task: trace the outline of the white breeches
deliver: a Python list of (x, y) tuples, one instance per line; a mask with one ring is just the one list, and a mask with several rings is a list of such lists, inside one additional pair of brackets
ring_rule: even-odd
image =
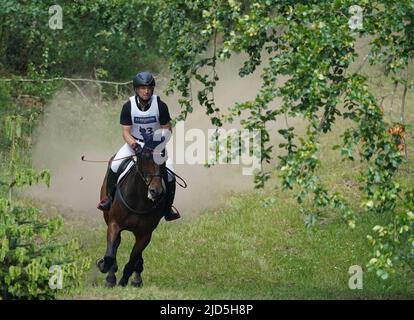
[[(116, 160), (112, 162), (111, 166), (111, 170), (116, 173), (118, 170), (120, 165), (124, 159), (126, 157), (134, 155), (134, 152), (130, 146), (126, 143), (120, 148), (120, 149), (115, 156), (114, 159), (122, 159), (120, 160)], [(172, 171), (173, 172), (174, 172), (172, 159), (168, 158), (166, 162), (166, 167)], [(168, 175), (168, 181), (172, 181), (174, 178), (169, 172)], [(144, 145), (144, 143), (137, 140), (136, 141), (142, 148)]]

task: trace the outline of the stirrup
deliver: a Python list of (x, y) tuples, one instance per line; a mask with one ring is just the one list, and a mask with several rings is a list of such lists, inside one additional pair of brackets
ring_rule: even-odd
[(171, 221), (181, 218), (181, 216), (176, 207), (172, 206), (171, 209), (170, 213), (166, 215), (165, 215), (164, 219), (167, 221)]

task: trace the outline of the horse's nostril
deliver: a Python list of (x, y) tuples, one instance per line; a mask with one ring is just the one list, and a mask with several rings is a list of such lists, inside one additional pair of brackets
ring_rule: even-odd
[(150, 188), (149, 191), (149, 193), (152, 199), (158, 199), (160, 196), (161, 195), (159, 191), (158, 192), (156, 188)]

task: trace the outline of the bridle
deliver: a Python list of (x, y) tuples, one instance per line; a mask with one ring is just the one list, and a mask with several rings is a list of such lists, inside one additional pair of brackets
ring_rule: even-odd
[[(158, 165), (158, 172), (155, 174), (150, 174), (142, 171), (142, 154), (144, 153), (144, 149), (150, 151), (152, 156), (153, 156), (155, 150), (144, 146), (144, 148), (139, 148), (136, 154), (138, 161), (134, 163), (135, 169), (135, 174), (138, 174), (143, 181), (147, 188), (148, 188), (151, 183), (153, 178), (156, 177), (163, 179), (163, 175), (159, 171), (161, 165)], [(128, 205), (125, 199), (122, 194), (120, 186), (117, 186), (116, 193), (121, 202), (125, 207), (128, 210), (133, 213), (142, 214), (148, 213), (158, 208), (161, 204), (165, 203), (163, 201), (166, 195), (166, 190), (160, 198), (148, 209), (144, 210), (140, 210), (132, 208)], [(146, 181), (149, 176), (151, 178), (149, 182)], [(132, 170), (130, 170), (128, 174), (129, 175)], [(127, 177), (126, 178), (122, 181), (125, 181)]]
[[(162, 179), (163, 176), (161, 172), (160, 174), (160, 169), (161, 165), (158, 165), (158, 169), (156, 174), (150, 174), (142, 171), (142, 155), (144, 152), (144, 150), (148, 150), (151, 154), (153, 157), (154, 153), (154, 149), (147, 147), (143, 146), (145, 147), (138, 151), (136, 154), (138, 160), (138, 164), (135, 164), (136, 172), (141, 178), (148, 188), (152, 181), (153, 177), (158, 177)], [(150, 178), (149, 182), (146, 181), (149, 176)]]

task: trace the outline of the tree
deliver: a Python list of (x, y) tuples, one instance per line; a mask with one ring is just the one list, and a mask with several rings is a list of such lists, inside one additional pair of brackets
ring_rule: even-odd
[(82, 252), (76, 238), (64, 244), (57, 241), (55, 236), (62, 226), (62, 217), (56, 217), (45, 220), (41, 220), (38, 215), (38, 211), (34, 208), (20, 206), (0, 197), (0, 299), (54, 299), (60, 291), (67, 293), (81, 285), (84, 272), (89, 268), (90, 262), (89, 258), (82, 257)]
[(28, 73), (30, 66), (35, 66), (40, 69), (45, 66), (49, 75), (101, 77), (105, 76), (110, 79), (126, 81), (131, 79), (136, 69), (144, 66), (157, 68), (158, 62), (153, 56), (158, 56), (157, 35), (152, 28), (152, 19), (146, 19), (144, 14), (147, 9), (142, 1), (110, 0), (100, 0), (92, 2), (74, 1), (70, 0), (58, 1), (62, 11), (62, 29), (51, 29), (49, 23), (53, 16), (49, 12), (49, 8), (57, 3), (53, 0), (31, 2), (19, 0), (8, 0), (3, 2), (0, 8), (0, 70), (5, 69), (11, 73), (22, 75)]
[[(404, 159), (402, 150), (405, 127), (402, 108), (400, 123), (389, 124), (385, 121), (380, 103), (382, 97), (377, 97), (370, 91), (366, 77), (358, 71), (351, 72), (350, 68), (358, 55), (354, 45), (358, 37), (366, 36), (372, 38), (369, 58), (370, 64), (384, 64), (386, 74), (392, 73), (395, 84), (405, 85), (405, 91), (413, 87), (407, 76), (402, 77), (398, 74), (407, 68), (414, 55), (414, 0), (395, 1), (383, 0), (372, 1), (362, 0), (349, 12), (355, 1), (346, 0), (322, 1), (264, 0), (260, 1), (168, 0), (147, 2), (156, 14), (156, 25), (161, 37), (161, 46), (169, 60), (171, 75), (169, 91), (178, 90), (181, 94), (182, 120), (192, 111), (191, 79), (197, 79), (203, 85), (197, 96), (213, 124), (219, 127), (226, 121), (232, 121), (244, 111), (249, 113), (248, 119), (241, 122), (244, 128), (260, 130), (262, 134), (261, 160), (270, 162), (273, 147), (270, 143), (268, 128), (279, 116), (303, 117), (307, 122), (306, 135), (299, 138), (294, 127), (278, 130), (286, 142), (281, 145), (286, 153), (278, 158), (283, 188), (290, 189), (298, 185), (296, 197), (299, 203), (312, 194), (314, 204), (319, 207), (329, 207), (339, 209), (350, 227), (355, 227), (354, 213), (345, 197), (338, 193), (330, 193), (315, 173), (320, 166), (319, 152), (321, 136), (331, 131), (337, 118), (350, 119), (354, 125), (343, 133), (341, 143), (336, 146), (343, 159), (354, 161), (356, 146), (360, 146), (360, 158), (367, 163), (362, 190), (364, 194), (363, 206), (365, 210), (389, 215), (392, 219), (388, 226), (375, 226), (369, 239), (373, 249), (369, 267), (385, 280), (394, 269), (395, 263), (403, 261), (413, 266), (414, 240), (413, 190), (403, 190), (395, 180), (395, 176)], [(267, 52), (269, 57), (261, 76), (261, 88), (253, 101), (235, 104), (227, 115), (214, 104), (214, 89), (219, 80), (215, 67), (219, 59), (223, 61), (235, 53), (248, 53), (248, 58), (239, 72), (240, 77), (250, 74), (263, 62), (262, 52)], [(256, 185), (261, 188), (269, 178), (269, 171), (256, 173)], [(271, 109), (268, 104), (278, 96), (283, 102), (278, 109)], [(289, 79), (282, 84), (276, 82), (282, 76)], [(363, 28), (354, 27), (362, 22)]]

